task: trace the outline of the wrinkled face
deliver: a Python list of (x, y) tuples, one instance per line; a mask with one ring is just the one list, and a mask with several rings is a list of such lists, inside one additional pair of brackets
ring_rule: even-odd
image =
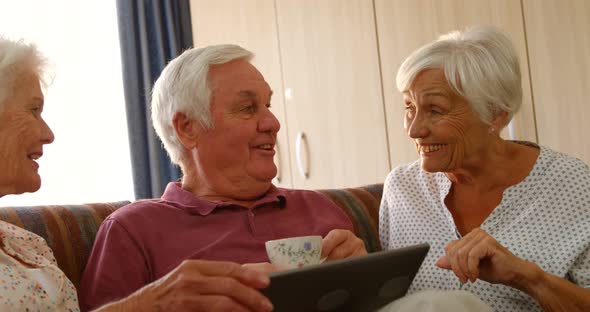
[(8, 96), (4, 103), (4, 107), (0, 115), (0, 196), (11, 194), (19, 194), (25, 192), (33, 192), (39, 190), (41, 183), (41, 179), (38, 173), (39, 164), (35, 161), (43, 155), (43, 145), (51, 143), (54, 137), (52, 132), (41, 116), (44, 103), (44, 97), (37, 77), (32, 74), (21, 74), (15, 82), (14, 92)]
[(417, 150), (421, 158), (421, 165), (424, 170), (430, 172), (452, 172), (458, 169), (466, 168), (480, 157), (488, 145), (490, 138), (487, 125), (473, 112), (466, 100), (454, 92), (448, 84), (443, 71), (438, 68), (421, 72), (414, 80), (409, 90), (403, 92), (405, 106), (406, 108), (404, 126), (409, 137), (414, 139)]
[(228, 63), (210, 66), (209, 75), (209, 84), (211, 91), (211, 113), (214, 129), (206, 130), (199, 135), (197, 151), (199, 160), (197, 165), (206, 176), (206, 180), (216, 183), (229, 183), (233, 185), (247, 185), (253, 182), (269, 183), (276, 176), (277, 170), (273, 160), (275, 152), (274, 148), (280, 125), (277, 119), (269, 109), (272, 92), (264, 78), (253, 65), (244, 60), (235, 60)]

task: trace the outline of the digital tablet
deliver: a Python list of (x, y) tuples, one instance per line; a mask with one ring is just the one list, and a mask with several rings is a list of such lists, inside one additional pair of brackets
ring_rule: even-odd
[(270, 273), (271, 282), (269, 287), (262, 290), (263, 294), (269, 298), (278, 312), (339, 311), (373, 311), (400, 297), (404, 296), (423, 261), (429, 249), (429, 244), (421, 244), (399, 249), (376, 252), (363, 256), (326, 262), (321, 264), (285, 271)]

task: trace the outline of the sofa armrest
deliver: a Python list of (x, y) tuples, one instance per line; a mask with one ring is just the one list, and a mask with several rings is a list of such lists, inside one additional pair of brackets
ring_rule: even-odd
[(115, 210), (129, 203), (129, 201), (72, 205), (0, 207), (0, 220), (19, 226), (44, 238), (54, 254), (59, 266), (76, 287), (78, 287), (88, 258), (92, 248), (97, 230), (104, 219)]
[(379, 210), (383, 188), (383, 184), (374, 184), (360, 187), (343, 189), (327, 189), (318, 191), (326, 196), (330, 199), (337, 205), (343, 209), (353, 223), (355, 234), (363, 240), (368, 252), (372, 252), (381, 250), (381, 245), (379, 239), (378, 225), (379, 223)]

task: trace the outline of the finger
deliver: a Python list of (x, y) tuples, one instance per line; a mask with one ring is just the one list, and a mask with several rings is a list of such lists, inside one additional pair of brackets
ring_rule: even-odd
[(486, 252), (487, 247), (483, 245), (477, 245), (472, 249), (470, 254), (468, 258), (467, 268), (470, 276), (470, 280), (473, 282), (479, 278), (479, 272), (480, 274), (479, 268), (481, 261), (485, 258)]
[(448, 247), (445, 247), (446, 254), (450, 263), (451, 268), (455, 274), (459, 279), (462, 283), (466, 283), (467, 279), (466, 275), (463, 272), (459, 263), (457, 255), (457, 251), (462, 245), (460, 241), (460, 240), (456, 241), (453, 241), (446, 246)]
[(451, 268), (450, 262), (448, 258), (448, 256), (444, 255), (437, 260), (435, 264), (436, 265), (441, 268), (444, 269), (450, 270)]
[(268, 286), (270, 282), (269, 277), (265, 273), (242, 266), (236, 263), (223, 261), (190, 260), (186, 260), (180, 265), (185, 269), (196, 274), (207, 276), (226, 276), (234, 278), (247, 285), (256, 288), (264, 288)]
[[(257, 290), (241, 283), (237, 279), (230, 277), (215, 277), (202, 276), (191, 279), (192, 280), (185, 284), (184, 290), (194, 293), (195, 292), (207, 296), (226, 297), (236, 302), (253, 311), (271, 311), (273, 307), (269, 300)], [(229, 304), (228, 300), (222, 300), (223, 304)], [(219, 311), (216, 309), (211, 309), (214, 311)]]
[(473, 282), (479, 278), (480, 270), (479, 268), (482, 260), (491, 255), (489, 253), (490, 248), (494, 246), (497, 242), (486, 232), (480, 228), (475, 228), (465, 237), (470, 239), (474, 243), (471, 247), (471, 249), (466, 259), (467, 263), (466, 264), (467, 272), (470, 279)]
[(334, 249), (345, 241), (346, 241), (346, 234), (344, 230), (335, 229), (329, 232), (322, 240), (322, 253), (321, 258), (327, 258), (331, 254)]
[(461, 270), (470, 281), (474, 282), (477, 277), (477, 273), (475, 276), (470, 269), (469, 265), (470, 261), (474, 255), (472, 251), (480, 242), (474, 237), (470, 237), (466, 236), (461, 239), (460, 245), (457, 245), (456, 248), (457, 249), (456, 254), (458, 264)]
[(345, 240), (331, 250), (331, 252), (325, 255), (328, 260), (342, 259), (354, 256), (364, 255), (367, 254), (366, 249), (362, 240), (357, 237), (350, 231), (346, 231), (344, 236)]
[(266, 274), (283, 270), (283, 269), (277, 266), (267, 262), (263, 262), (261, 263), (254, 263), (242, 264), (242, 266), (248, 269), (250, 269)]
[(368, 253), (363, 240), (359, 239), (359, 242), (358, 247), (355, 251), (352, 256), (360, 256), (367, 255)]

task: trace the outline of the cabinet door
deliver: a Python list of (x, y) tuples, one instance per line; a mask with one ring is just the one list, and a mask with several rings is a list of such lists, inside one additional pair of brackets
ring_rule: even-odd
[[(293, 154), (291, 158), (294, 186), (309, 189), (354, 186), (370, 183), (382, 182), (389, 171), (388, 155), (373, 8), (372, 1), (360, 0), (276, 0), (276, 6), (284, 84), (286, 95), (285, 101), (289, 136), (291, 147), (296, 142), (300, 133), (304, 134), (299, 152), (297, 148), (292, 148)], [(307, 177), (301, 172), (308, 168)]]
[(590, 87), (590, 0), (554, 0), (534, 1), (524, 0), (523, 5), (530, 62), (532, 87), (535, 103), (535, 111), (540, 144), (577, 157), (590, 164), (590, 144), (587, 136), (590, 131), (590, 108), (588, 94)]
[(512, 124), (504, 131), (503, 136), (536, 142), (536, 136), (525, 41), (520, 1), (504, 0), (375, 0), (377, 24), (382, 70), (391, 164), (392, 167), (418, 159), (413, 142), (407, 136), (403, 128), (404, 107), (401, 95), (397, 89), (395, 79), (399, 66), (412, 51), (452, 30), (462, 30), (469, 26), (480, 25), (494, 25), (506, 31), (512, 39), (520, 59), (523, 91), (523, 104), (519, 113), (514, 116)]
[(237, 44), (253, 52), (255, 56), (252, 62), (264, 76), (274, 93), (272, 98), (271, 109), (281, 123), (281, 129), (278, 134), (275, 161), (278, 168), (278, 173), (274, 184), (284, 187), (292, 187), (289, 151), (289, 146), (287, 136), (281, 71), (274, 4), (274, 0), (250, 0), (246, 1), (224, 0), (190, 0), (194, 47), (216, 44)]

